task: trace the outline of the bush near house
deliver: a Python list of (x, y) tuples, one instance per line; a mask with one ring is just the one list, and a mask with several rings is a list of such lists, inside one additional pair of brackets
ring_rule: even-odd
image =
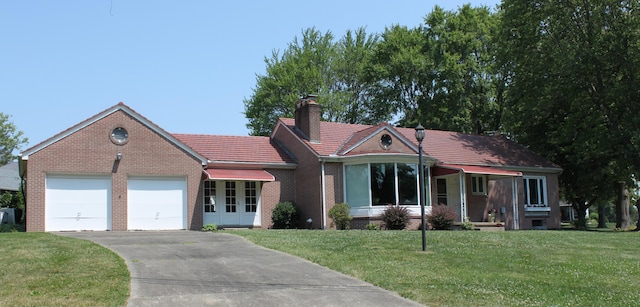
[(332, 219), (332, 224), (339, 230), (345, 230), (350, 228), (350, 221), (352, 220), (352, 216), (350, 214), (350, 206), (345, 203), (338, 203), (333, 206), (328, 212), (328, 216)]
[(299, 217), (299, 211), (297, 207), (291, 202), (285, 202), (281, 203), (278, 203), (272, 211), (272, 220), (274, 229), (290, 229), (297, 228), (298, 221)]
[(431, 213), (427, 216), (427, 220), (431, 225), (433, 229), (438, 230), (449, 230), (457, 216), (456, 212), (451, 208), (445, 205), (433, 205), (432, 208)]
[(401, 230), (406, 228), (409, 222), (409, 211), (406, 207), (394, 205), (388, 205), (382, 214), (381, 218), (382, 218), (384, 225), (387, 230)]

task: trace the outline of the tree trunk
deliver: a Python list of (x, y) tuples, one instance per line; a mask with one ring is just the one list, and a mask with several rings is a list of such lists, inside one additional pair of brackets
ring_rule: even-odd
[(573, 207), (577, 212), (577, 222), (574, 223), (575, 228), (580, 229), (586, 229), (586, 213), (587, 207), (582, 205), (577, 204), (579, 205), (574, 204)]
[(629, 197), (629, 191), (625, 182), (620, 181), (615, 184), (617, 194), (616, 205), (616, 228), (625, 229), (629, 228), (630, 224), (629, 207), (630, 202)]
[(636, 227), (635, 231), (640, 231), (640, 201), (639, 199), (636, 203), (636, 210), (638, 217), (637, 221), (636, 222)]
[(606, 223), (607, 219), (606, 214), (606, 204), (602, 204), (598, 205), (598, 224), (597, 228), (607, 228), (607, 224)]

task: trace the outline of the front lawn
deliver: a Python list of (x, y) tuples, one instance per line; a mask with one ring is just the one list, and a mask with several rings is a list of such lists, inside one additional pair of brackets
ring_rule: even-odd
[(0, 306), (125, 306), (129, 295), (129, 284), (130, 276), (125, 263), (117, 254), (92, 242), (45, 233), (27, 233), (14, 232), (0, 234)]
[(405, 297), (429, 306), (634, 306), (640, 302), (640, 232), (523, 231), (491, 232), (465, 231), (427, 231), (427, 253), (421, 252), (421, 231), (357, 231), (259, 230), (230, 230), (226, 232), (240, 235), (260, 245), (295, 255), (398, 293)]

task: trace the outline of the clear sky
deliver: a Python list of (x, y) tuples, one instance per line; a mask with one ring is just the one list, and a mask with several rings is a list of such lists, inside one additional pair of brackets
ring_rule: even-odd
[(0, 3), (0, 111), (11, 116), (10, 120), (29, 138), (28, 148), (118, 103), (123, 102), (167, 131), (176, 133), (248, 135), (243, 100), (251, 96), (257, 74), (265, 74), (264, 58), (270, 56), (273, 50), (282, 50), (305, 29), (315, 26), (321, 32), (331, 31), (336, 38), (342, 37), (347, 30), (366, 26), (367, 33), (382, 33), (386, 27), (396, 24), (412, 27), (419, 25), (436, 4), (452, 11), (465, 3), (494, 7), (500, 2), (496, 0), (462, 1), (373, 0), (273, 1), (158, 1), (92, 0), (42, 1), (4, 0)]

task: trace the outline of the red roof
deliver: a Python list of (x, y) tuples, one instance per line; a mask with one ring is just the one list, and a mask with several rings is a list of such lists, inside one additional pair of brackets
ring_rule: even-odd
[[(560, 167), (520, 145), (501, 136), (492, 136), (476, 135), (445, 131), (433, 130), (426, 130), (423, 145), (425, 153), (443, 164), (472, 165), (485, 166), (502, 166), (528, 168), (550, 168), (559, 169)], [(365, 133), (374, 133), (378, 129), (372, 129), (386, 124), (381, 124), (376, 126), (327, 122), (321, 122), (321, 143), (313, 143), (301, 138), (319, 156), (339, 155), (338, 150), (350, 144), (354, 144), (366, 137)], [(415, 128), (409, 128), (389, 127), (397, 131), (417, 148), (418, 143), (415, 137)], [(290, 129), (294, 131), (295, 124), (294, 119), (285, 118), (279, 120)]]
[(212, 135), (190, 134), (173, 134), (174, 137), (186, 145), (213, 162), (237, 162), (254, 163), (277, 164), (291, 164), (295, 163), (294, 159), (291, 157), (268, 137), (258, 136), (230, 136)]

